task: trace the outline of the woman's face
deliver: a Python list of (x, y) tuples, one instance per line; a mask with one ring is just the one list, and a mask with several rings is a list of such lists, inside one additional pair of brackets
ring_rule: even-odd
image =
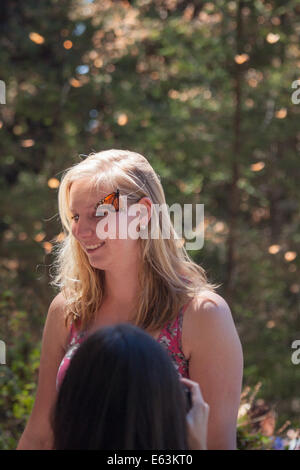
[[(90, 178), (86, 177), (73, 182), (70, 189), (70, 208), (72, 215), (71, 227), (73, 236), (75, 237), (88, 257), (91, 265), (96, 268), (104, 270), (117, 268), (123, 266), (135, 264), (138, 260), (139, 254), (139, 240), (128, 237), (120, 237), (121, 230), (126, 234), (128, 226), (137, 217), (128, 216), (127, 212), (120, 211), (115, 213), (104, 215), (97, 215), (96, 206), (99, 201), (104, 198), (117, 188), (101, 187), (101, 190), (97, 191), (91, 187)], [(144, 198), (139, 202), (142, 203), (148, 204), (148, 198)], [(108, 225), (108, 221), (112, 221), (112, 216), (116, 223)]]

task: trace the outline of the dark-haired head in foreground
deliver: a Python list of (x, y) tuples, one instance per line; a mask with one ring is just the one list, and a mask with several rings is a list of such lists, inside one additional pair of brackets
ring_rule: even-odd
[(139, 328), (128, 324), (119, 325), (100, 329), (84, 341), (74, 356), (67, 371), (59, 392), (53, 415), (54, 449), (60, 449), (149, 450), (178, 450), (187, 449), (187, 430), (185, 410), (185, 396), (177, 373), (167, 353), (157, 341)]

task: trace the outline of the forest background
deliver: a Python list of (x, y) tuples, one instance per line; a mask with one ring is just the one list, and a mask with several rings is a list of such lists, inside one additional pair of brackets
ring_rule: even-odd
[[(49, 269), (53, 260), (53, 246), (64, 237), (57, 213), (57, 192), (63, 171), (90, 153), (111, 148), (130, 149), (145, 155), (161, 177), (168, 204), (201, 203), (205, 204), (205, 243), (201, 250), (190, 252), (191, 257), (206, 269), (210, 281), (222, 284), (218, 291), (229, 304), (242, 342), (245, 361), (244, 378), (245, 396), (255, 389), (256, 399), (267, 402), (278, 413), (277, 426), (300, 427), (299, 365), (292, 361), (292, 342), (300, 340), (299, 211), (300, 91), (300, 4), (295, 0), (214, 1), (152, 0), (120, 1), (98, 0), (29, 0), (25, 2), (2, 0), (0, 22), (0, 198), (0, 339), (6, 343), (6, 364), (0, 365), (0, 449), (15, 448), (32, 408), (36, 389), (42, 332), (49, 304), (56, 293), (49, 285)], [(250, 439), (244, 438), (243, 447), (250, 447)]]

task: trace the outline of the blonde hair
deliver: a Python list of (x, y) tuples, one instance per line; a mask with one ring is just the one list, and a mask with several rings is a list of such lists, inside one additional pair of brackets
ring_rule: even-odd
[[(55, 246), (56, 259), (53, 264), (55, 271), (51, 284), (60, 288), (66, 299), (65, 316), (66, 326), (71, 319), (76, 322), (80, 317), (80, 327), (83, 331), (90, 325), (102, 303), (104, 292), (104, 271), (91, 266), (87, 256), (71, 232), (69, 201), (70, 186), (75, 180), (87, 177), (91, 177), (91, 187), (99, 188), (100, 184), (110, 185), (113, 191), (118, 187), (121, 194), (136, 202), (144, 196), (149, 197), (153, 204), (161, 205), (166, 204), (164, 192), (159, 178), (145, 157), (137, 153), (126, 150), (116, 150), (112, 149), (91, 154), (85, 159), (65, 171), (60, 185), (58, 197), (60, 217), (65, 235), (64, 240)], [(176, 233), (168, 213), (164, 212), (163, 222), (168, 224), (170, 231), (170, 239), (162, 238), (162, 217), (153, 210), (150, 224), (157, 224), (158, 238), (139, 239), (142, 260), (139, 276), (139, 282), (142, 287), (138, 293), (135, 325), (149, 331), (161, 330), (166, 323), (175, 319), (179, 309), (197, 293), (202, 290), (214, 291), (218, 286), (208, 282), (204, 269), (191, 260), (186, 250), (175, 238)]]

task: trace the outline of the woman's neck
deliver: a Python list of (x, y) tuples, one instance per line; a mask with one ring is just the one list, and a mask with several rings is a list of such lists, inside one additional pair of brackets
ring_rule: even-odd
[(122, 271), (123, 270), (106, 271), (104, 281), (105, 285), (104, 290), (104, 299), (111, 308), (122, 308), (126, 310), (129, 310), (135, 306), (137, 299), (140, 287), (139, 286), (137, 270), (130, 269)]

